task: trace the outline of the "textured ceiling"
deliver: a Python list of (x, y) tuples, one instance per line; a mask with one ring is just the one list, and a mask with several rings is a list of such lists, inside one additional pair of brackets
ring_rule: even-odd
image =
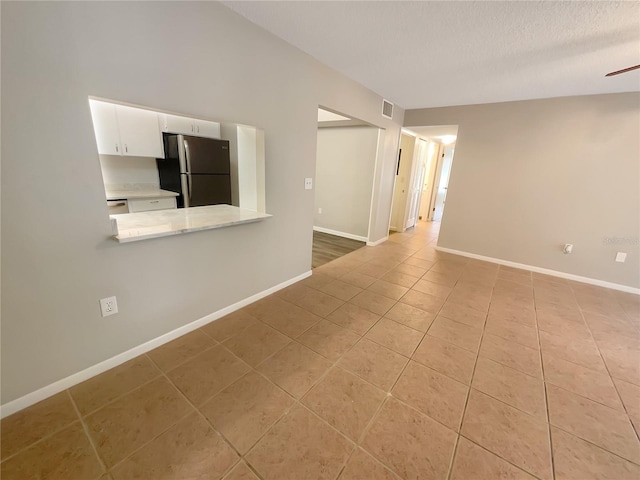
[(640, 2), (595, 2), (586, 1), (548, 1), (419, 1), (223, 1), (230, 8), (295, 46), (402, 107), (413, 108), (485, 103), (528, 99), (640, 90), (640, 70), (606, 79), (604, 73), (640, 63)]

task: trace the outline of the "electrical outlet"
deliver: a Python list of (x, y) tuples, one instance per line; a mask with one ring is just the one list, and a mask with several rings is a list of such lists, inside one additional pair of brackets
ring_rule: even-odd
[(101, 309), (102, 317), (106, 317), (118, 313), (118, 309), (116, 297), (112, 295), (112, 297), (105, 298), (100, 300), (100, 305)]
[(311, 178), (305, 178), (305, 190), (311, 190), (313, 187), (313, 179)]
[(626, 259), (627, 254), (623, 252), (617, 252), (617, 254), (615, 260), (616, 262), (623, 263), (627, 260)]
[(318, 214), (322, 214), (322, 209), (320, 206), (318, 209)]

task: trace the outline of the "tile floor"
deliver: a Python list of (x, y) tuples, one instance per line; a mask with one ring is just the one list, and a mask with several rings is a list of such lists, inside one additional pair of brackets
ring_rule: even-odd
[(492, 480), (497, 479), (588, 479), (637, 480), (640, 476), (640, 297), (442, 253), (434, 249), (438, 225), (421, 224), (415, 231), (394, 235), (379, 247), (365, 247), (317, 269), (312, 277), (1, 421), (1, 479), (223, 479), (227, 480), (406, 479)]

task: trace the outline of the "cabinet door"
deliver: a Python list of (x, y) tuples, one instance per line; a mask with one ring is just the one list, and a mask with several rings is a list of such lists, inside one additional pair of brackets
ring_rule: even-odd
[(122, 148), (122, 155), (129, 156), (137, 156), (159, 158), (164, 158), (164, 154), (161, 134), (159, 126), (157, 113), (147, 110), (119, 105), (117, 105), (116, 110)]
[(118, 155), (122, 155), (122, 149), (120, 143), (120, 139), (115, 105), (97, 100), (89, 99), (91, 113), (98, 150), (99, 154)]
[(161, 119), (161, 124), (164, 132), (179, 134), (190, 135), (194, 135), (195, 131), (194, 122), (192, 118), (184, 117), (168, 114), (162, 114)]
[(220, 124), (216, 122), (207, 121), (195, 119), (195, 130), (194, 135), (204, 137), (220, 139)]

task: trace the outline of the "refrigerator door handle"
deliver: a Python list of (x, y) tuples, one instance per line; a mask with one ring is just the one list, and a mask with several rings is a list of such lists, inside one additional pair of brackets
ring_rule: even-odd
[(189, 170), (187, 166), (186, 154), (185, 151), (186, 151), (184, 137), (181, 135), (177, 135), (177, 143), (178, 157), (180, 173), (183, 174), (188, 172)]
[(190, 207), (191, 193), (191, 174), (180, 174), (181, 180), (182, 193), (183, 201), (183, 206), (186, 208)]
[(186, 173), (190, 174), (192, 170), (191, 171), (191, 166), (189, 148), (187, 140), (185, 138), (184, 142), (184, 146), (186, 159)]

